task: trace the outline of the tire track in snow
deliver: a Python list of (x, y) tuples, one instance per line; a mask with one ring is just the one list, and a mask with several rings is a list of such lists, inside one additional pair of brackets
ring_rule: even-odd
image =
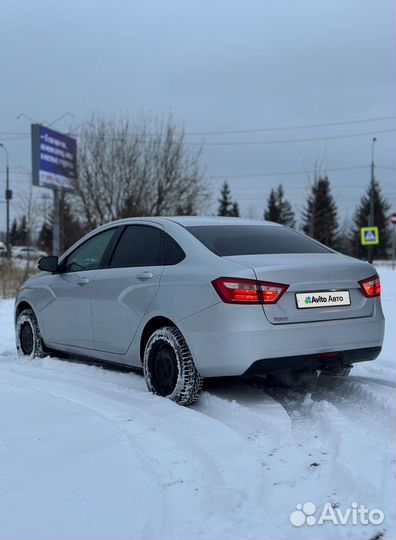
[(369, 379), (363, 379), (352, 377), (343, 378), (339, 377), (324, 377), (320, 382), (318, 387), (315, 393), (322, 399), (326, 399), (330, 402), (338, 409), (340, 413), (349, 418), (350, 421), (365, 430), (374, 431), (379, 439), (384, 439), (388, 441), (394, 432), (395, 416), (394, 389), (391, 385), (378, 383)]
[[(356, 388), (356, 383), (341, 385), (340, 394), (326, 390), (326, 383), (323, 389), (320, 384), (318, 389), (311, 392), (304, 390), (289, 390), (270, 388), (265, 389), (272, 397), (283, 404), (293, 423), (293, 431), (297, 444), (312, 447), (312, 433), (320, 433), (315, 436), (316, 444), (324, 457), (313, 462), (321, 480), (326, 482), (330, 489), (325, 500), (333, 500), (337, 504), (348, 506), (355, 500), (368, 505), (377, 506), (392, 491), (390, 471), (394, 463), (391, 439), (388, 435), (392, 429), (391, 419), (385, 429), (383, 421), (377, 424), (377, 416), (374, 420), (368, 415), (369, 422), (364, 422), (365, 415), (353, 416), (353, 408), (357, 402), (365, 405), (364, 411), (371, 409), (364, 402), (367, 397), (376, 404), (377, 400), (368, 389)], [(379, 443), (378, 434), (382, 428), (385, 432), (382, 437), (383, 441)], [(379, 453), (378, 444), (386, 445)], [(364, 492), (366, 500), (360, 501)]]
[[(120, 434), (109, 444), (114, 445), (120, 442), (130, 444), (130, 438), (123, 427), (123, 423), (132, 420), (132, 409), (125, 415), (117, 414), (117, 409), (111, 407), (111, 403), (103, 396), (104, 405), (109, 408), (106, 413), (93, 404), (92, 400), (79, 398), (79, 389), (76, 378), (71, 375), (70, 382), (66, 382), (59, 377), (51, 375), (51, 370), (39, 365), (42, 361), (27, 361), (23, 359), (11, 363), (0, 362), (0, 367), (3, 376), (0, 380), (1, 385), (14, 388), (16, 390), (27, 392), (34, 392), (38, 395), (49, 396), (53, 399), (69, 403), (71, 407), (77, 407), (94, 414), (100, 421), (108, 425), (110, 430), (116, 430)], [(150, 533), (159, 528), (162, 519), (165, 514), (164, 499), (161, 495), (160, 486), (157, 474), (151, 470), (146, 459), (147, 454), (136, 441), (133, 447), (132, 463), (137, 458), (139, 471), (144, 471), (147, 478), (147, 483), (156, 486), (156, 489), (150, 489), (151, 494), (156, 494), (151, 498), (152, 514), (144, 525), (144, 530)], [(73, 502), (65, 501), (65, 506), (71, 506)], [(80, 531), (83, 535), (87, 531)], [(137, 486), (131, 486), (132, 490)], [(77, 411), (76, 415), (81, 416)]]
[[(315, 472), (310, 466), (314, 458), (309, 454), (314, 453), (317, 460), (319, 450), (308, 444), (303, 445), (294, 435), (294, 420), (282, 401), (258, 388), (250, 385), (243, 381), (239, 381), (224, 384), (221, 382), (208, 385), (208, 390), (195, 407), (207, 414), (225, 423), (241, 434), (260, 456), (264, 480), (268, 487), (264, 504), (267, 513), (279, 515), (279, 522), (284, 530), (289, 530), (291, 535), (293, 531), (288, 520), (289, 513), (300, 500), (311, 500), (312, 481), (315, 477)], [(290, 500), (290, 492), (295, 498), (288, 509), (284, 502)], [(312, 435), (312, 440), (317, 442), (317, 435)]]
[(220, 421), (236, 431), (242, 436), (250, 440), (262, 439), (266, 444), (279, 445), (284, 442), (287, 437), (291, 435), (291, 424), (290, 419), (283, 407), (269, 396), (252, 388), (248, 389), (244, 382), (237, 379), (231, 382), (223, 381), (208, 385), (207, 391), (203, 392), (201, 399), (192, 407), (204, 414)]
[[(280, 520), (286, 516), (284, 501), (290, 500), (290, 488), (294, 494), (294, 503), (312, 501), (320, 508), (327, 501), (347, 508), (355, 500), (377, 508), (392, 491), (392, 476), (388, 473), (394, 463), (389, 429), (393, 429), (390, 421), (384, 429), (384, 422), (378, 423), (376, 414), (368, 414), (368, 426), (363, 422), (366, 409), (379, 408), (379, 416), (385, 410), (391, 413), (392, 403), (388, 403), (388, 388), (385, 389), (385, 405), (381, 400), (383, 396), (380, 389), (379, 395), (373, 390), (353, 380), (344, 384), (329, 377), (329, 381), (318, 381), (314, 390), (278, 388), (259, 380), (256, 388), (242, 381), (225, 384), (221, 383), (208, 385), (208, 390), (195, 407), (201, 411), (225, 423), (245, 437), (261, 457), (266, 482), (272, 485), (270, 496), (266, 498), (265, 504), (268, 512), (280, 514)], [(382, 438), (387, 447), (378, 452), (378, 432), (385, 431)], [(364, 406), (361, 416), (355, 414), (352, 405), (359, 409), (359, 404)], [(365, 537), (375, 534), (375, 528), (363, 531)], [(289, 524), (283, 523), (286, 531)], [(271, 416), (276, 420), (272, 423)]]
[[(59, 369), (60, 362), (51, 359), (42, 361), (27, 361), (0, 362), (0, 368), (19, 386), (23, 379), (28, 387), (88, 408), (100, 415), (127, 436), (132, 449), (139, 454), (142, 465), (154, 469), (157, 482), (164, 504), (159, 517), (143, 533), (151, 537), (185, 537), (192, 530), (199, 536), (204, 536), (206, 531), (223, 529), (225, 537), (233, 535), (240, 525), (247, 537), (250, 528), (255, 529), (261, 518), (262, 484), (257, 476), (258, 463), (254, 454), (242, 438), (226, 426), (196, 411), (180, 407), (169, 401), (141, 391), (142, 378), (135, 375), (112, 374), (111, 381), (106, 381), (108, 373), (95, 367), (79, 366), (77, 375), (69, 363), (67, 370)], [(204, 523), (201, 518), (202, 514), (206, 516)]]
[(396, 389), (396, 382), (384, 379), (373, 377), (368, 377), (356, 375), (351, 375), (349, 378), (350, 381), (363, 383), (374, 384), (389, 387), (393, 389)]

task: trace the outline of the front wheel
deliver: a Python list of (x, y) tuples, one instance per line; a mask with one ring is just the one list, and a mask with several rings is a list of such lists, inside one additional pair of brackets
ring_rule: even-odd
[(26, 356), (31, 358), (38, 357), (42, 357), (46, 356), (44, 349), (40, 331), (36, 317), (32, 309), (24, 309), (18, 315), (16, 323), (16, 341), (17, 351), (20, 356)]
[(150, 337), (145, 348), (143, 366), (145, 379), (149, 390), (155, 394), (169, 398), (181, 405), (190, 405), (198, 399), (202, 387), (203, 381), (196, 368), (191, 354), (184, 338), (176, 327), (168, 326), (156, 330)]

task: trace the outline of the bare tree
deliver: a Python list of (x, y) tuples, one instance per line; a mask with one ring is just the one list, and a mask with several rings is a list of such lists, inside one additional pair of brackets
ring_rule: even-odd
[(76, 202), (88, 225), (92, 228), (112, 220), (129, 216), (191, 214), (197, 213), (204, 208), (208, 198), (208, 190), (204, 178), (204, 172), (200, 164), (201, 150), (189, 149), (185, 142), (184, 131), (178, 128), (172, 118), (156, 122), (143, 117), (134, 121), (127, 119), (116, 120), (95, 116), (84, 127), (79, 138), (79, 158), (78, 177), (76, 189)]
[[(23, 260), (0, 258), (0, 298), (9, 298), (14, 297), (24, 281), (31, 275), (37, 271), (36, 261), (31, 260), (28, 253), (27, 258)], [(17, 211), (19, 218), (19, 226), (23, 229), (24, 235), (24, 243), (28, 248), (32, 247), (38, 223), (38, 209), (37, 202), (33, 197), (32, 185), (29, 185), (29, 190), (21, 193)]]
[[(24, 218), (26, 225), (27, 238), (26, 239), (26, 247), (31, 248), (35, 243), (35, 238), (37, 234), (37, 229), (39, 217), (38, 205), (33, 196), (33, 189), (32, 184), (29, 184), (28, 191), (21, 194), (21, 199), (20, 208), (21, 218)], [(32, 261), (30, 257), (30, 252), (29, 252), (24, 264), (24, 272), (22, 278), (22, 282), (36, 269), (36, 261)]]

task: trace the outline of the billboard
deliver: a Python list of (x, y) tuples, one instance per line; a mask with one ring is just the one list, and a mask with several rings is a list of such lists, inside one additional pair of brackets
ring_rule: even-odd
[(49, 188), (60, 188), (66, 190), (73, 191), (77, 175), (77, 144), (75, 139), (71, 137), (48, 128), (39, 124), (31, 124), (31, 131), (32, 155), (32, 169), (33, 185)]

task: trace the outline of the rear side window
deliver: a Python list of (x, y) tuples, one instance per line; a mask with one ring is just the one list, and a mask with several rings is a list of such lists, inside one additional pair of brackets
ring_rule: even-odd
[(161, 264), (160, 257), (160, 253), (162, 234), (162, 230), (154, 227), (142, 225), (131, 225), (126, 227), (116, 247), (110, 263), (110, 267), (128, 267), (151, 266), (156, 266)]
[(164, 233), (164, 251), (163, 249), (164, 257), (164, 261), (166, 265), (174, 265), (179, 263), (185, 258), (185, 254), (183, 250), (175, 240), (170, 236), (166, 233)]
[(187, 230), (191, 233), (209, 249), (216, 254), (220, 256), (268, 254), (305, 253), (330, 253), (331, 251), (324, 246), (290, 229), (276, 226), (256, 225), (216, 225), (212, 226), (199, 226), (187, 227)]

